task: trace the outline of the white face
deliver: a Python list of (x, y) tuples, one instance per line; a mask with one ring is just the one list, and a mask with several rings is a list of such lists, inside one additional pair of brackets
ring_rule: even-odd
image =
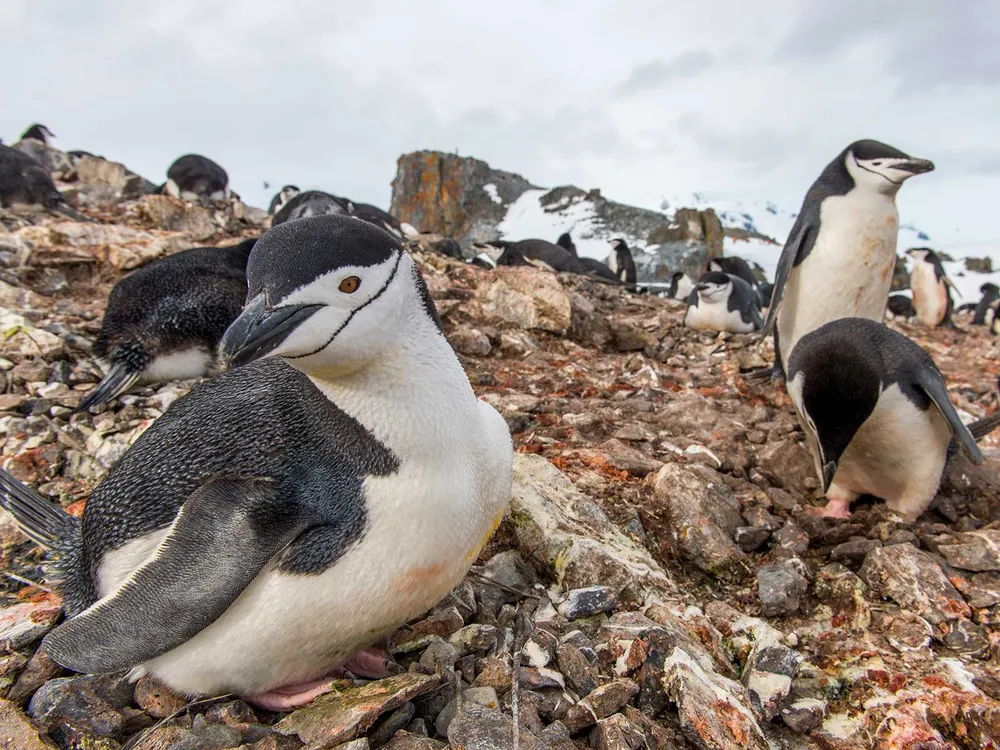
[(926, 262), (927, 258), (927, 251), (922, 249), (911, 249), (906, 251), (906, 254), (916, 262)]
[(727, 299), (732, 288), (732, 283), (721, 284), (717, 283), (708, 282), (703, 284), (703, 288), (698, 289), (699, 296), (702, 300), (708, 303), (715, 304), (719, 303)]
[(500, 258), (504, 251), (502, 246), (489, 243), (476, 243), (474, 246), (477, 251), (488, 256), (496, 265), (496, 261)]
[(882, 157), (873, 159), (857, 159), (853, 152), (849, 152), (846, 158), (846, 168), (858, 187), (871, 189), (887, 195), (893, 195), (897, 192), (904, 181), (918, 172), (903, 168), (903, 165), (911, 165), (918, 160), (907, 158)]
[(622, 244), (620, 240), (614, 240), (611, 242), (611, 246), (613, 250), (617, 251), (618, 249), (621, 245)]

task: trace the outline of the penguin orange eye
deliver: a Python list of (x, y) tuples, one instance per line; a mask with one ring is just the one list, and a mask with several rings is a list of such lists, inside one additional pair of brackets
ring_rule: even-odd
[(339, 285), (339, 291), (348, 294), (354, 293), (359, 288), (361, 281), (357, 276), (351, 276), (342, 280)]

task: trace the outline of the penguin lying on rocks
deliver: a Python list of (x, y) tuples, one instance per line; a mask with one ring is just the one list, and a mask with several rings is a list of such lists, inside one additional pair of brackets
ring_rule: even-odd
[(752, 287), (740, 278), (720, 272), (708, 272), (702, 276), (689, 296), (685, 322), (688, 327), (697, 330), (727, 331), (734, 333), (747, 333), (759, 330), (763, 324), (757, 293)]
[(20, 136), (20, 140), (31, 139), (37, 140), (49, 146), (49, 139), (57, 137), (52, 131), (44, 125), (38, 123), (34, 123), (25, 130)]
[(88, 393), (76, 410), (81, 411), (112, 399), (128, 390), (134, 383), (203, 377), (215, 373), (218, 343), (229, 324), (239, 315), (247, 293), (246, 274), (247, 259), (256, 240), (250, 239), (233, 246), (193, 248), (157, 260), (122, 278), (112, 289), (100, 332), (94, 345), (94, 354), (107, 365), (107, 373), (98, 385)]
[(520, 241), (496, 240), (483, 243), (477, 243), (473, 246), (479, 253), (484, 253), (494, 260), (497, 265), (521, 265), (539, 263), (555, 271), (587, 274), (587, 269), (580, 260), (564, 248), (556, 244), (538, 239), (529, 239)]
[(350, 201), (316, 189), (295, 194), (278, 208), (272, 218), (272, 228), (286, 222), (303, 218), (337, 214), (350, 215)]
[(290, 200), (302, 192), (296, 185), (285, 185), (279, 192), (275, 194), (270, 203), (268, 209), (268, 215), (273, 215), (279, 210)]
[(229, 180), (227, 173), (219, 164), (204, 156), (196, 154), (187, 154), (178, 158), (168, 169), (166, 182), (161, 189), (164, 193), (183, 200), (195, 201), (202, 200), (227, 200), (231, 194), (228, 186)]
[(0, 144), (0, 206), (7, 207), (22, 205), (39, 205), (48, 210), (65, 216), (76, 221), (90, 221), (82, 215), (68, 205), (61, 193), (57, 190), (47, 169), (32, 157), (13, 148)]
[(68, 619), (44, 637), (42, 647), (56, 663), (78, 672), (150, 674), (181, 695), (234, 693), (270, 711), (291, 708), (332, 689), (329, 676), (345, 669), (359, 676), (385, 676), (384, 657), (369, 646), (438, 602), (461, 580), (499, 522), (511, 495), (512, 445), (507, 423), (492, 407), (478, 400), (443, 331), (426, 287), (413, 261), (391, 235), (364, 222), (334, 214), (287, 223), (268, 231), (253, 248), (248, 266), (249, 301), (220, 344), (234, 368), (173, 403), (131, 447), (89, 499), (79, 520), (2, 471), (0, 501), (34, 540), (50, 550), (48, 574), (60, 590)]
[(917, 319), (925, 326), (934, 327), (945, 325), (953, 327), (951, 316), (954, 304), (951, 295), (954, 284), (947, 276), (939, 257), (934, 251), (928, 248), (911, 248), (905, 252), (911, 258), (913, 263), (910, 275), (910, 285), (913, 296), (912, 300)]
[(756, 289), (758, 285), (757, 279), (749, 265), (744, 259), (736, 256), (724, 256), (722, 257), (710, 258), (707, 264), (706, 272), (714, 271), (721, 272), (740, 278), (752, 287)]
[(598, 260), (587, 257), (580, 257), (569, 233), (563, 233), (557, 240), (556, 244), (563, 248), (576, 257), (579, 261), (587, 270), (589, 274), (614, 282), (619, 282), (618, 278), (612, 270), (604, 263)]
[(848, 518), (850, 505), (859, 495), (870, 494), (885, 500), (889, 508), (909, 522), (919, 517), (934, 499), (948, 458), (961, 446), (975, 464), (983, 460), (975, 441), (1000, 425), (1000, 412), (967, 426), (963, 424), (949, 398), (943, 378), (929, 355), (905, 336), (869, 319), (847, 318), (831, 322), (803, 336), (789, 358), (786, 385), (805, 432), (827, 500), (819, 515)]
[(987, 282), (980, 286), (981, 299), (975, 304), (973, 318), (971, 322), (972, 325), (990, 325), (992, 322), (992, 304), (1000, 299), (1000, 287), (993, 283)]
[(886, 317), (891, 320), (901, 319), (905, 321), (913, 318), (916, 314), (911, 297), (904, 294), (899, 293), (892, 294), (888, 297), (886, 309)]

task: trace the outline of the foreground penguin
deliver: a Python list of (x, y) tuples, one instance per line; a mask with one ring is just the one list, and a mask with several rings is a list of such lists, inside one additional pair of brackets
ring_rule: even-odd
[(220, 165), (208, 158), (197, 154), (187, 154), (174, 161), (167, 171), (167, 181), (161, 190), (166, 193), (180, 199), (192, 201), (203, 200), (224, 200), (230, 197), (228, 185), (229, 179), (227, 173)]
[(566, 250), (579, 260), (579, 261), (586, 269), (589, 274), (595, 276), (617, 283), (618, 279), (612, 270), (604, 263), (596, 259), (585, 257), (580, 257), (570, 234), (568, 232), (562, 234), (557, 240), (556, 244)]
[(340, 214), (345, 215), (350, 215), (350, 206), (347, 200), (322, 191), (313, 190), (296, 194), (283, 204), (274, 214), (272, 220), (272, 228), (286, 222), (311, 217)]
[(950, 287), (953, 288), (953, 284), (946, 274), (939, 256), (930, 248), (911, 248), (905, 252), (912, 260), (913, 264), (910, 273), (910, 285), (913, 295), (912, 300), (917, 319), (925, 326), (934, 327), (941, 325), (953, 325), (951, 317), (953, 306)]
[(56, 188), (48, 171), (44, 166), (27, 154), (10, 147), (0, 144), (0, 206), (7, 207), (22, 205), (39, 205), (48, 210), (78, 221), (88, 220), (69, 206), (62, 195)]
[(766, 323), (768, 332), (774, 325), (776, 361), (772, 374), (781, 376), (784, 364), (801, 337), (830, 321), (846, 317), (862, 317), (881, 322), (892, 280), (898, 231), (898, 214), (895, 197), (903, 182), (914, 175), (934, 170), (933, 162), (912, 157), (888, 145), (872, 140), (853, 142), (826, 167), (807, 192), (802, 207), (787, 240), (778, 265)]
[(620, 239), (611, 240), (612, 253), (610, 257), (610, 268), (620, 282), (631, 285), (635, 285), (637, 280), (637, 273), (631, 251), (624, 239)]
[(983, 460), (975, 441), (1000, 424), (1000, 414), (964, 426), (950, 400), (942, 376), (928, 354), (904, 336), (869, 319), (847, 318), (828, 323), (803, 337), (789, 358), (786, 385), (806, 435), (828, 503), (819, 514), (831, 517), (850, 517), (849, 505), (862, 494), (870, 494), (885, 500), (889, 508), (910, 522), (916, 519), (934, 500), (947, 459), (960, 443), (975, 464)]
[(685, 324), (695, 330), (706, 330), (725, 331), (735, 333), (747, 333), (762, 329), (763, 322), (759, 306), (759, 298), (755, 290), (742, 279), (719, 272), (709, 272), (702, 276), (689, 296)]
[(217, 347), (226, 328), (239, 315), (247, 293), (246, 274), (247, 259), (256, 240), (250, 239), (234, 246), (193, 248), (157, 260), (121, 279), (111, 291), (100, 331), (94, 346), (94, 354), (107, 365), (107, 373), (97, 386), (88, 393), (76, 410), (82, 411), (122, 394), (138, 381), (152, 382), (203, 377), (215, 373)]
[(512, 445), (507, 424), (493, 408), (478, 400), (444, 335), (426, 287), (414, 263), (392, 236), (356, 218), (326, 216), (288, 223), (266, 232), (250, 254), (247, 307), (227, 332), (220, 347), (237, 367), (180, 398), (141, 436), (89, 498), (82, 519), (76, 519), (3, 473), (3, 502), (35, 540), (53, 550), (50, 572), (60, 587), (68, 620), (47, 635), (42, 646), (58, 664), (83, 673), (130, 670), (133, 677), (149, 673), (182, 695), (234, 693), (275, 711), (299, 705), (330, 689), (326, 675), (347, 661), (350, 672), (384, 674), (384, 665), (365, 647), (440, 601), (466, 573), (500, 519), (511, 493)]

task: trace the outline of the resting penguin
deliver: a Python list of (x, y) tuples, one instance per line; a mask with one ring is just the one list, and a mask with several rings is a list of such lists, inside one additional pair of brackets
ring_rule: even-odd
[(758, 283), (749, 265), (744, 259), (734, 256), (723, 256), (725, 257), (710, 258), (707, 265), (706, 271), (711, 271), (722, 272), (742, 279), (756, 290)]
[(496, 240), (484, 243), (476, 243), (475, 248), (480, 252), (485, 252), (499, 265), (523, 265), (532, 261), (539, 262), (558, 272), (566, 272), (586, 274), (588, 269), (573, 255), (561, 246), (539, 239), (528, 239), (515, 242), (504, 240)]
[(694, 283), (688, 275), (681, 271), (675, 271), (670, 277), (670, 282), (666, 293), (666, 297), (681, 300), (687, 300), (694, 288)]
[(828, 503), (819, 514), (832, 517), (850, 517), (849, 505), (861, 494), (870, 494), (885, 500), (889, 508), (910, 522), (916, 519), (934, 500), (947, 459), (960, 443), (975, 464), (983, 460), (975, 441), (1000, 424), (1000, 416), (989, 417), (968, 426), (963, 424), (950, 400), (942, 377), (929, 355), (908, 338), (874, 321), (858, 317), (833, 321), (803, 336), (788, 360), (786, 385), (805, 432)]
[[(972, 321), (972, 325), (990, 325), (992, 322), (991, 305), (1000, 298), (1000, 287), (993, 283), (987, 282), (980, 286), (981, 297), (980, 301), (976, 304), (974, 315)], [(989, 312), (991, 320), (986, 320)]]
[(332, 214), (342, 214), (346, 215), (350, 214), (349, 202), (344, 199), (322, 191), (306, 191), (293, 196), (277, 210), (272, 219), (272, 227), (286, 222), (303, 218)]
[(635, 285), (637, 278), (637, 272), (631, 252), (625, 240), (619, 238), (611, 241), (612, 253), (610, 257), (610, 268), (615, 275), (621, 282), (626, 284)]
[(20, 140), (31, 139), (37, 140), (49, 146), (49, 138), (56, 138), (55, 134), (45, 126), (38, 123), (33, 124), (20, 135)]
[(250, 239), (233, 246), (192, 248), (157, 260), (121, 279), (112, 289), (100, 331), (94, 346), (94, 354), (107, 365), (107, 373), (98, 385), (88, 393), (76, 410), (81, 411), (115, 398), (140, 380), (148, 382), (202, 377), (215, 373), (218, 343), (229, 324), (239, 315), (247, 293), (246, 274), (247, 259), (256, 240)]
[(56, 188), (47, 169), (29, 155), (4, 145), (0, 145), (0, 206), (7, 207), (19, 205), (38, 205), (77, 221), (88, 220), (69, 206), (62, 195)]
[(563, 233), (557, 240), (556, 244), (566, 250), (571, 254), (578, 259), (581, 264), (586, 268), (588, 274), (618, 283), (618, 278), (605, 263), (592, 258), (584, 257), (580, 257), (569, 233)]
[(385, 230), (400, 239), (404, 238), (404, 234), (401, 223), (398, 219), (387, 212), (371, 204), (357, 203), (349, 200), (349, 210), (351, 214), (364, 221), (366, 221)]
[(881, 322), (891, 284), (898, 231), (898, 213), (894, 198), (903, 182), (914, 175), (934, 170), (931, 161), (913, 158), (895, 148), (871, 139), (852, 143), (826, 167), (808, 191), (782, 252), (775, 278), (773, 295), (766, 322), (767, 332), (774, 327), (776, 359), (772, 375), (781, 376), (784, 364), (800, 338), (831, 320), (846, 317), (862, 317)]
[(167, 170), (167, 180), (161, 191), (183, 200), (195, 201), (200, 200), (224, 200), (230, 197), (228, 185), (229, 180), (226, 171), (219, 165), (207, 157), (195, 154), (188, 154), (178, 158)]
[(302, 192), (296, 185), (285, 185), (272, 199), (268, 208), (268, 215), (272, 215), (279, 210), (290, 200)]
[(892, 294), (888, 297), (886, 309), (886, 317), (891, 320), (899, 318), (906, 320), (913, 318), (916, 314), (911, 298), (904, 294), (899, 293)]
[(437, 603), (461, 580), (499, 521), (511, 494), (512, 444), (507, 424), (492, 407), (478, 400), (442, 329), (427, 289), (413, 261), (391, 235), (362, 221), (335, 215), (290, 222), (268, 231), (252, 250), (247, 271), (249, 290), (246, 308), (225, 334), (220, 347), (235, 368), (178, 399), (132, 446), (88, 499), (82, 520), (69, 515), (4, 473), (0, 498), (34, 540), (53, 550), (49, 571), (58, 584), (68, 619), (46, 636), (42, 647), (57, 663), (79, 672), (103, 673), (129, 669), (133, 678), (149, 673), (182, 695), (234, 693), (263, 708), (280, 710), (304, 703), (331, 688), (327, 675), (344, 663), (353, 674), (384, 675), (384, 662), (366, 647)]
[(913, 303), (917, 319), (924, 325), (931, 327), (942, 325), (953, 325), (951, 318), (953, 303), (949, 287), (953, 288), (953, 284), (947, 276), (938, 255), (930, 248), (911, 248), (905, 252), (914, 261), (910, 274), (910, 285), (913, 296)]
[(759, 306), (759, 299), (754, 289), (742, 279), (720, 272), (708, 272), (702, 276), (689, 296), (685, 322), (688, 327), (697, 330), (726, 331), (736, 333), (749, 333), (760, 329), (763, 324)]

